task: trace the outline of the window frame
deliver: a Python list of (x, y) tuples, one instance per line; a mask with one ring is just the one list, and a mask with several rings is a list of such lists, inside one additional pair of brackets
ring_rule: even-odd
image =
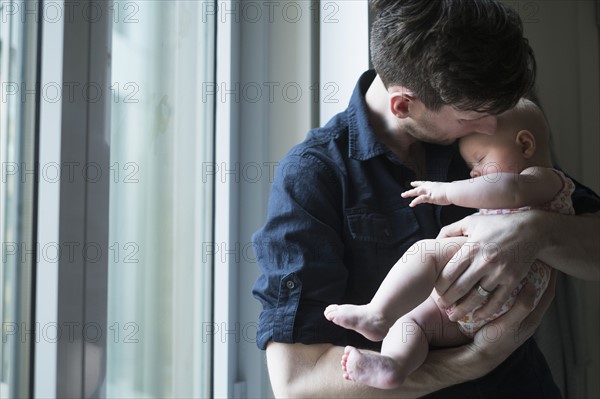
[[(60, 182), (59, 241), (60, 248), (74, 248), (75, 257), (61, 256), (58, 262), (57, 324), (69, 333), (73, 331), (72, 339), (58, 339), (56, 351), (56, 396), (61, 398), (102, 397), (106, 362), (106, 345), (108, 256), (93, 257), (84, 251), (99, 248), (104, 255), (108, 253), (108, 216), (109, 194), (108, 179), (83, 178), (83, 173), (74, 173), (72, 179), (63, 177)], [(74, 165), (85, 169), (91, 166), (108, 175), (110, 154), (110, 108), (105, 96), (99, 101), (91, 101), (83, 95), (76, 95), (62, 103), (60, 144), (60, 165)], [(64, 28), (62, 82), (93, 82), (104, 93), (110, 93), (110, 74), (111, 18), (85, 18), (83, 12), (72, 12), (69, 20), (65, 19)], [(66, 0), (64, 6), (89, 6), (93, 2), (103, 15), (107, 15), (112, 2), (94, 2), (89, 0), (73, 2)], [(96, 378), (90, 378), (89, 370), (97, 371)]]
[[(36, 280), (44, 283), (36, 286), (36, 324), (40, 326), (41, 337), (35, 343), (34, 386), (34, 397), (45, 397), (51, 399), (56, 397), (57, 355), (57, 342), (59, 327), (57, 320), (58, 302), (58, 263), (55, 257), (39, 256)], [(48, 245), (53, 246), (59, 242), (59, 221), (60, 187), (53, 178), (43, 175), (38, 184), (38, 214), (43, 216), (38, 221), (37, 241), (41, 246)], [(61, 122), (62, 96), (49, 102), (44, 99), (40, 103), (40, 132), (39, 161), (40, 165), (60, 165)], [(41, 87), (56, 86), (58, 82), (62, 82), (63, 54), (63, 25), (59, 23), (52, 23), (49, 19), (41, 18), (42, 36), (44, 40), (41, 50), (41, 64), (43, 65), (40, 83)], [(64, 0), (43, 0), (43, 7), (50, 1), (64, 9)]]
[[(15, 330), (5, 330), (3, 309), (0, 309), (0, 319), (3, 341), (0, 345), (0, 363), (4, 358), (3, 347), (5, 341), (13, 340), (11, 351), (12, 368), (8, 374), (9, 381), (5, 384), (0, 381), (0, 392), (27, 398), (33, 391), (34, 344), (36, 335), (35, 310), (35, 299), (36, 273), (38, 252), (36, 246), (37, 216), (37, 187), (35, 183), (39, 177), (37, 158), (39, 130), (39, 112), (40, 92), (33, 89), (39, 79), (40, 65), (41, 31), (38, 21), (39, 11), (26, 8), (29, 3), (22, 1), (4, 2), (0, 16), (2, 20), (2, 56), (0, 68), (2, 81), (2, 97), (0, 107), (0, 123), (2, 128), (8, 128), (10, 103), (9, 94), (16, 101), (15, 132), (14, 160), (4, 159), (8, 133), (3, 132), (0, 142), (0, 158), (2, 162), (2, 198), (6, 190), (4, 178), (8, 178), (8, 169), (5, 169), (5, 161), (16, 163), (12, 178), (18, 180), (13, 187), (18, 196), (13, 210), (16, 221), (15, 232), (16, 248), (13, 254), (6, 253), (8, 243), (4, 234), (4, 218), (1, 222), (2, 257), (12, 255), (18, 258), (13, 271), (14, 285), (12, 294)], [(0, 290), (1, 306), (4, 307), (4, 273), (8, 264), (3, 262), (0, 272)], [(24, 64), (13, 69), (9, 58), (11, 54)], [(14, 34), (20, 48), (13, 53), (11, 46), (14, 39)], [(10, 92), (5, 82), (12, 86)], [(11, 4), (10, 12), (6, 7)]]

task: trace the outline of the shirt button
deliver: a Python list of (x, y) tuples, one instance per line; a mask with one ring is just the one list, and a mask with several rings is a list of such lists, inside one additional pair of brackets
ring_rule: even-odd
[(384, 235), (387, 237), (391, 236), (390, 235), (390, 230), (386, 228), (385, 230), (384, 228)]
[(289, 289), (293, 289), (295, 287), (295, 283), (291, 280), (288, 280), (286, 283), (286, 287)]

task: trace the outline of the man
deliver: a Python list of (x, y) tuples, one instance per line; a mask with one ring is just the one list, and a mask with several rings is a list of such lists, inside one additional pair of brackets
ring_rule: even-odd
[[(263, 304), (256, 343), (266, 351), (272, 386), (277, 397), (416, 397), (436, 392), (430, 397), (561, 397), (546, 364), (531, 336), (553, 296), (552, 287), (530, 315), (532, 291), (525, 288), (513, 309), (476, 335), (472, 345), (432, 351), (423, 366), (409, 376), (401, 388), (387, 393), (342, 380), (339, 362), (345, 345), (378, 350), (378, 345), (326, 321), (322, 311), (330, 303), (367, 303), (391, 267), (412, 244), (420, 239), (459, 235), (469, 236), (457, 261), (444, 268), (436, 287), (446, 305), (458, 302), (453, 317), (458, 318), (484, 301), (481, 292), (489, 291), (489, 303), (479, 311), (482, 318), (494, 312), (495, 305), (503, 303), (536, 258), (564, 272), (584, 278), (598, 278), (600, 258), (596, 244), (599, 240), (598, 218), (592, 215), (567, 217), (534, 211), (518, 214), (464, 218), (473, 210), (425, 205), (412, 209), (400, 195), (414, 179), (447, 181), (468, 178), (468, 170), (452, 143), (470, 133), (495, 134), (497, 114), (509, 108), (532, 90), (535, 78), (535, 61), (516, 12), (490, 0), (382, 1), (373, 2), (376, 13), (371, 36), (372, 59), (376, 72), (367, 72), (360, 78), (347, 110), (333, 118), (325, 127), (310, 132), (305, 142), (292, 149), (280, 163), (271, 193), (267, 222), (254, 237), (257, 258), (262, 272), (252, 292)], [(598, 212), (600, 199), (580, 186), (573, 199), (577, 213)], [(489, 251), (488, 243), (501, 250)]]

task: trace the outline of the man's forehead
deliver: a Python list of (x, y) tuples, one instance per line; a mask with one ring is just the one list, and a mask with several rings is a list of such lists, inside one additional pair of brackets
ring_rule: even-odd
[(491, 114), (487, 112), (483, 112), (472, 110), (462, 110), (454, 108), (453, 109), (456, 115), (462, 118), (467, 119), (474, 120), (483, 118), (489, 116), (491, 116)]

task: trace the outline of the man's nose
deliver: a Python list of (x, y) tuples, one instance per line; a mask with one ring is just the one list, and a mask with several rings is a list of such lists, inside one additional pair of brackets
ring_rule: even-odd
[(479, 177), (481, 174), (478, 170), (474, 169), (473, 168), (470, 172), (470, 177), (473, 178)]

